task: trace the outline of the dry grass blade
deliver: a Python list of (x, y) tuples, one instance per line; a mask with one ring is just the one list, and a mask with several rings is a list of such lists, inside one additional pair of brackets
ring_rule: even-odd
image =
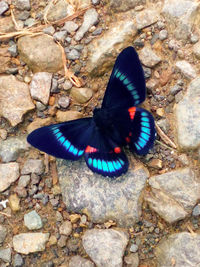
[(63, 64), (65, 75), (65, 77), (69, 79), (76, 87), (81, 87), (82, 84), (80, 80), (70, 71), (69, 70), (66, 65), (66, 58), (64, 49), (60, 43), (58, 41), (57, 43), (59, 46), (61, 50), (62, 56)]
[(56, 162), (52, 162), (51, 165), (51, 174), (53, 182), (53, 186), (54, 185), (58, 183), (58, 175), (57, 171)]
[(158, 125), (159, 124), (155, 123), (157, 132), (158, 134), (165, 143), (176, 149), (177, 147), (173, 141), (164, 133)]
[(14, 24), (17, 31), (21, 29), (20, 28), (15, 18), (14, 13), (12, 8), (11, 10), (11, 14), (12, 20)]

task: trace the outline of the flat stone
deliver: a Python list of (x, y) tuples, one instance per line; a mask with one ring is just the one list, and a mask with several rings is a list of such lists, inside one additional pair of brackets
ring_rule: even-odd
[(176, 64), (177, 69), (187, 78), (189, 79), (193, 79), (196, 78), (197, 75), (196, 72), (190, 63), (184, 60), (180, 60), (182, 61), (177, 61)]
[(30, 91), (32, 98), (41, 102), (45, 105), (47, 105), (49, 100), (51, 86), (52, 78), (52, 74), (47, 72), (39, 72), (35, 74), (34, 73), (30, 86)]
[(200, 42), (196, 43), (193, 47), (193, 52), (196, 58), (199, 59), (200, 59)]
[(146, 4), (146, 0), (125, 0), (127, 1), (119, 0), (110, 0), (109, 3), (110, 1), (110, 6), (111, 10), (113, 10), (115, 12), (124, 11), (122, 12), (127, 11), (129, 11), (127, 10), (133, 9), (137, 6), (141, 5)]
[(9, 203), (10, 207), (13, 212), (16, 212), (20, 210), (20, 200), (17, 194), (11, 194), (9, 197)]
[(58, 105), (63, 108), (67, 108), (69, 106), (70, 102), (70, 100), (68, 96), (61, 96), (58, 100)]
[(40, 229), (44, 226), (43, 225), (41, 218), (38, 213), (34, 210), (30, 212), (25, 214), (24, 217), (24, 225), (30, 230), (35, 230)]
[(80, 52), (75, 49), (73, 49), (68, 53), (67, 54), (67, 58), (70, 60), (75, 60), (80, 58)]
[(63, 42), (67, 35), (67, 31), (65, 30), (61, 30), (63, 31), (57, 31), (53, 36), (53, 37), (55, 40)]
[(24, 262), (24, 261), (21, 255), (19, 254), (15, 254), (14, 257), (13, 262), (13, 266), (15, 267), (19, 267), (23, 266)]
[(53, 26), (49, 26), (49, 27), (43, 29), (43, 32), (47, 34), (52, 35), (55, 33), (55, 28)]
[(21, 171), (21, 174), (27, 174), (34, 173), (40, 175), (44, 172), (44, 164), (42, 160), (38, 159), (27, 159)]
[(77, 162), (58, 160), (57, 163), (58, 174), (61, 188), (64, 202), (68, 208), (68, 212), (81, 213), (84, 211), (90, 217), (92, 222), (99, 223), (103, 223), (111, 219), (115, 221), (122, 226), (129, 226), (139, 219), (141, 212), (141, 202), (139, 201), (141, 193), (145, 185), (148, 175), (145, 169), (138, 165), (134, 167), (131, 165), (128, 172), (117, 179), (113, 180), (109, 178), (104, 178), (101, 176), (90, 171), (82, 159)]
[(73, 120), (79, 119), (83, 117), (83, 114), (77, 111), (71, 111), (73, 110), (67, 111), (62, 111), (58, 110), (56, 114), (56, 118), (57, 122), (63, 122)]
[(170, 223), (173, 223), (184, 218), (190, 214), (194, 206), (199, 198), (200, 190), (200, 183), (191, 169), (187, 168), (186, 168), (170, 172), (160, 175), (151, 177), (149, 180), (149, 184), (151, 187), (151, 191), (146, 193), (144, 197), (149, 204), (151, 208), (155, 211), (165, 220)]
[(30, 146), (27, 142), (26, 140), (26, 136), (22, 136), (18, 137), (10, 137), (6, 140), (2, 141), (1, 139), (0, 142), (0, 155), (2, 162), (7, 162), (14, 161), (18, 158), (19, 154), (20, 153), (28, 150)]
[(158, 11), (154, 8), (155, 9), (146, 9), (138, 13), (136, 16), (137, 29), (140, 30), (151, 25), (155, 23), (159, 20), (159, 15)]
[(0, 192), (2, 192), (6, 190), (10, 185), (18, 179), (19, 175), (19, 164), (15, 162), (11, 162), (13, 163), (8, 163), (0, 164)]
[(75, 40), (78, 41), (80, 41), (88, 30), (94, 25), (96, 25), (98, 22), (98, 18), (99, 16), (97, 12), (94, 8), (90, 8), (92, 9), (88, 9), (85, 13), (83, 19), (83, 23), (77, 32), (75, 36)]
[(1, 15), (6, 11), (10, 8), (9, 7), (6, 1), (0, 1), (0, 15)]
[(158, 264), (158, 267), (168, 266), (172, 266), (172, 261), (174, 262), (176, 266), (186, 267), (191, 266), (191, 267), (195, 267), (199, 266), (200, 250), (199, 251), (200, 241), (200, 235), (195, 233), (196, 234), (192, 234), (187, 232), (181, 232), (183, 233), (179, 233), (173, 234), (167, 237), (167, 239), (164, 239), (159, 243), (154, 252), (156, 256)]
[(199, 216), (200, 214), (200, 204), (199, 204), (195, 206), (192, 213), (193, 216)]
[(79, 27), (78, 24), (74, 23), (76, 22), (71, 21), (67, 21), (67, 23), (66, 21), (62, 29), (62, 30), (66, 30), (67, 32), (71, 33), (75, 32), (78, 28)]
[(161, 58), (150, 48), (148, 47), (144, 47), (144, 48), (140, 50), (139, 55), (139, 57), (143, 65), (146, 65), (144, 66), (152, 68), (156, 65), (161, 62)]
[(102, 267), (106, 266), (107, 267), (122, 267), (122, 258), (126, 247), (128, 243), (128, 235), (121, 231), (110, 229), (106, 229), (102, 230), (98, 229), (93, 229), (91, 230), (87, 230), (84, 235), (82, 239), (82, 242), (83, 246), (87, 253), (97, 266)]
[(7, 119), (8, 119), (12, 126), (15, 126), (21, 122), (22, 122), (22, 118), (24, 114), (33, 109), (34, 109), (34, 105), (32, 102), (29, 94), (28, 85), (24, 83), (17, 80), (14, 75), (8, 75), (6, 76), (4, 75), (0, 77), (0, 97), (1, 101), (0, 110), (0, 116), (2, 116)]
[(6, 249), (2, 248), (4, 249), (0, 249), (0, 259), (7, 263), (10, 263), (11, 262), (11, 258), (12, 254), (11, 255), (12, 251), (11, 248), (4, 248)]
[(135, 25), (132, 18), (132, 14), (128, 12), (123, 18), (119, 17), (115, 22), (110, 25), (110, 29), (104, 33), (101, 37), (94, 40), (88, 47), (88, 51), (91, 51), (88, 57), (88, 61), (86, 66), (87, 70), (91, 75), (95, 75), (99, 76), (110, 71), (114, 64), (116, 58), (119, 53), (125, 48), (129, 46), (137, 32)]
[(44, 119), (38, 118), (36, 118), (33, 122), (29, 124), (27, 128), (27, 132), (29, 133), (38, 128), (49, 125), (52, 123), (52, 118), (49, 117)]
[(176, 106), (175, 113), (177, 125), (177, 137), (179, 146), (183, 149), (195, 149), (199, 147), (200, 143), (200, 115), (199, 117), (200, 111), (199, 101), (200, 93), (200, 76), (197, 77), (197, 78), (192, 81), (189, 85), (187, 89), (187, 93), (185, 94), (183, 98)]
[(71, 234), (72, 230), (72, 223), (69, 221), (64, 221), (59, 228), (59, 231), (61, 235), (64, 235), (69, 236)]
[(28, 254), (46, 250), (45, 249), (45, 245), (49, 238), (49, 233), (24, 233), (16, 235), (13, 238), (13, 246), (15, 251), (22, 254)]
[(24, 175), (20, 176), (18, 183), (18, 186), (24, 188), (29, 184), (30, 180), (30, 175)]
[(17, 9), (22, 10), (30, 10), (31, 7), (30, 2), (29, 0), (14, 0), (13, 3)]
[(82, 257), (78, 255), (74, 256), (72, 256), (69, 262), (69, 267), (84, 267), (82, 266), (87, 267), (95, 267), (94, 263), (93, 263), (89, 260)]
[(73, 87), (71, 90), (71, 91), (70, 95), (78, 102), (83, 104), (84, 103), (85, 103), (90, 100), (93, 95), (93, 91), (89, 88), (79, 88)]
[(138, 267), (139, 265), (139, 258), (138, 253), (132, 253), (129, 255), (124, 257), (124, 261), (127, 265), (127, 267)]
[(34, 37), (26, 36), (19, 38), (18, 43), (18, 48), (19, 54), (21, 58), (29, 67), (34, 72), (57, 72), (63, 67), (61, 50), (60, 48), (53, 40), (50, 36), (41, 34)]
[(7, 235), (7, 228), (0, 224), (0, 244), (1, 246), (4, 241)]

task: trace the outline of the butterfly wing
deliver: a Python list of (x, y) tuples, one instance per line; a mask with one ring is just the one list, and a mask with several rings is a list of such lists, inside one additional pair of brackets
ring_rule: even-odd
[(84, 153), (85, 148), (88, 144), (93, 128), (93, 118), (83, 118), (85, 119), (80, 119), (66, 122), (58, 124), (47, 126), (37, 129), (28, 135), (27, 140), (30, 144), (38, 149), (56, 157), (65, 159), (76, 160), (80, 158)]
[(132, 47), (128, 47), (122, 51), (117, 58), (106, 90), (105, 95), (103, 101), (102, 108), (125, 108), (137, 105), (141, 103), (145, 100), (146, 92), (145, 82), (143, 70), (138, 56), (134, 48)]
[(130, 147), (133, 151), (140, 155), (142, 155), (147, 154), (149, 150), (153, 147), (156, 132), (155, 127), (154, 119), (150, 112), (142, 108), (135, 107), (131, 107), (125, 110), (117, 111), (115, 118), (116, 118), (114, 122), (115, 126), (118, 130), (121, 135), (121, 137)]

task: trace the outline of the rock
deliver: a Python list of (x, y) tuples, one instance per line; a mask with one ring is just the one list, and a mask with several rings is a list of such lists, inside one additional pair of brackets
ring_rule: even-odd
[(177, 61), (176, 64), (177, 69), (187, 78), (189, 79), (193, 79), (196, 78), (197, 75), (196, 72), (190, 63), (184, 60), (180, 60), (182, 61)]
[(164, 29), (160, 31), (159, 34), (159, 39), (162, 41), (166, 39), (167, 39), (168, 35), (168, 31)]
[(19, 137), (9, 137), (7, 140), (3, 141), (0, 140), (0, 155), (2, 162), (6, 162), (15, 161), (18, 157), (19, 153), (23, 152), (28, 150), (30, 146), (27, 142), (26, 140), (26, 136), (21, 136)]
[(74, 87), (71, 89), (71, 93), (70, 93), (73, 98), (78, 102), (82, 104), (85, 103), (90, 100), (93, 94), (93, 91), (89, 88), (78, 88)]
[(150, 162), (148, 164), (149, 167), (157, 169), (162, 169), (162, 160), (158, 159), (154, 159), (150, 160)]
[(9, 197), (9, 203), (10, 207), (13, 212), (16, 212), (20, 210), (20, 200), (18, 196), (16, 195), (18, 194), (11, 194)]
[(4, 262), (11, 263), (11, 255), (12, 251), (11, 248), (6, 248), (4, 249), (0, 249), (0, 259), (4, 261)]
[(116, 58), (120, 51), (122, 51), (125, 47), (129, 46), (137, 32), (135, 25), (132, 19), (132, 14), (128, 12), (125, 17), (121, 18), (119, 17), (114, 23), (110, 25), (110, 29), (99, 38), (95, 39), (88, 47), (88, 51), (92, 51), (91, 52), (88, 57), (88, 61), (86, 67), (88, 72), (92, 75), (97, 75), (99, 76), (109, 71), (113, 66)]
[(44, 119), (39, 118), (35, 119), (32, 123), (29, 124), (27, 128), (27, 132), (29, 133), (36, 129), (41, 127), (44, 126), (50, 125), (52, 122), (52, 118), (49, 117)]
[(58, 41), (64, 42), (64, 40), (67, 36), (67, 31), (65, 30), (61, 30), (63, 31), (57, 31), (53, 36), (54, 39)]
[(43, 225), (41, 218), (35, 210), (32, 211), (24, 215), (24, 223), (26, 227), (30, 230), (35, 230), (40, 229), (44, 226)]
[(174, 86), (170, 88), (170, 94), (174, 96), (178, 93), (183, 89), (182, 86), (181, 86), (177, 84), (175, 85)]
[(0, 32), (2, 33), (6, 33), (11, 32), (15, 30), (16, 30), (13, 22), (11, 16), (7, 16), (9, 17), (1, 17), (0, 24)]
[(21, 255), (19, 254), (15, 254), (14, 257), (13, 262), (13, 266), (15, 267), (19, 267), (23, 266), (24, 262), (24, 261)]
[(199, 40), (199, 36), (197, 34), (193, 34), (193, 32), (190, 37), (190, 42), (193, 44), (197, 43)]
[(63, 235), (69, 236), (71, 234), (72, 230), (72, 223), (69, 221), (64, 221), (60, 227), (59, 230), (60, 234)]
[(0, 73), (4, 74), (9, 72), (10, 66), (10, 62), (11, 60), (9, 51), (8, 49), (10, 48), (5, 47), (4, 48), (0, 48)]
[(7, 131), (4, 129), (0, 129), (0, 138), (4, 140), (7, 138)]
[(183, 149), (193, 149), (197, 148), (200, 144), (200, 116), (199, 118), (200, 110), (199, 102), (200, 92), (200, 76), (199, 76), (189, 84), (187, 91), (183, 98), (176, 106), (175, 112), (177, 125), (178, 141), (179, 146)]
[(17, 48), (17, 46), (18, 45), (14, 44), (12, 45), (8, 48), (8, 52), (12, 55), (10, 56), (16, 57), (18, 53)]
[(66, 90), (68, 90), (72, 88), (72, 83), (68, 80), (66, 80), (63, 85), (63, 89)]
[(161, 62), (161, 58), (155, 54), (155, 53), (152, 49), (148, 47), (144, 47), (139, 53), (139, 57), (142, 63), (143, 64), (147, 67), (153, 68), (156, 65)]
[(18, 179), (19, 175), (19, 164), (15, 162), (11, 162), (13, 163), (8, 163), (0, 164), (0, 192), (2, 192), (6, 190), (10, 185)]
[(69, 212), (81, 213), (84, 211), (90, 217), (92, 222), (97, 223), (103, 223), (111, 219), (117, 222), (121, 226), (128, 226), (133, 225), (134, 222), (137, 221), (141, 213), (141, 203), (139, 200), (141, 192), (143, 189), (148, 175), (145, 169), (140, 166), (130, 166), (128, 173), (114, 180), (108, 178), (104, 178), (90, 171), (83, 160), (75, 161), (77, 162), (58, 160), (57, 163), (58, 174), (61, 188), (64, 202), (68, 208)]
[(29, 27), (33, 26), (36, 22), (34, 18), (29, 18), (25, 20), (24, 25), (28, 27)]
[(74, 256), (72, 256), (69, 262), (69, 267), (95, 267), (94, 263), (93, 263), (89, 260), (88, 259), (84, 259), (84, 258), (78, 255)]
[(124, 257), (124, 262), (125, 262), (127, 267), (138, 267), (139, 265), (139, 258), (138, 253), (132, 253), (129, 255)]
[[(63, 18), (71, 15), (75, 12), (74, 7), (64, 0), (60, 0), (52, 4), (50, 1), (49, 3), (46, 7), (44, 11), (45, 14), (47, 12), (47, 20), (50, 21), (54, 21), (59, 20)], [(48, 12), (46, 11), (48, 10)]]
[(24, 114), (33, 109), (34, 109), (34, 105), (31, 100), (29, 93), (28, 87), (29, 86), (24, 83), (17, 80), (14, 75), (8, 75), (6, 76), (4, 75), (0, 77), (0, 97), (1, 101), (0, 112), (0, 116), (2, 116), (9, 120), (12, 126), (15, 126), (21, 122)]
[(110, 6), (111, 10), (113, 10), (115, 12), (121, 11), (125, 12), (123, 11), (129, 11), (127, 10), (133, 9), (137, 6), (142, 5), (146, 3), (146, 0), (128, 0), (124, 1), (120, 0), (111, 0), (110, 2)]
[(174, 261), (176, 266), (186, 267), (191, 266), (199, 266), (200, 250), (199, 252), (200, 240), (200, 235), (195, 233), (196, 234), (191, 234), (187, 232), (184, 232), (180, 233), (176, 233), (171, 235), (166, 239), (162, 240), (155, 249), (155, 253), (158, 263), (158, 267), (168, 266), (172, 266)]
[(71, 223), (75, 223), (78, 222), (81, 217), (80, 214), (72, 214), (69, 216)]
[(52, 35), (55, 33), (55, 29), (52, 25), (48, 27), (43, 29), (43, 32), (47, 34)]
[(63, 248), (64, 246), (65, 248), (66, 244), (67, 236), (61, 235), (57, 243), (59, 247)]
[(31, 7), (30, 2), (29, 0), (14, 0), (13, 2), (15, 3), (13, 3), (17, 9), (22, 10), (30, 10)]
[(21, 58), (29, 67), (34, 72), (57, 72), (63, 67), (61, 50), (60, 48), (53, 40), (50, 36), (41, 34), (34, 37), (26, 36), (19, 38), (18, 43), (18, 48), (19, 54)]
[(165, 119), (161, 119), (157, 121), (158, 126), (166, 133), (169, 131), (170, 126), (167, 120)]
[(117, 266), (122, 267), (122, 258), (126, 247), (128, 242), (128, 238), (127, 236), (124, 232), (111, 229), (106, 229), (102, 230), (98, 229), (93, 229), (91, 230), (87, 230), (84, 235), (82, 239), (82, 242), (83, 246), (87, 253), (97, 266), (102, 267), (104, 266), (109, 267)]
[(200, 42), (196, 43), (193, 47), (193, 52), (196, 58), (199, 59), (200, 59)]
[(132, 244), (130, 248), (130, 252), (134, 252), (132, 253), (137, 252), (138, 248), (139, 247), (135, 244)]
[(52, 74), (47, 72), (39, 72), (35, 74), (34, 73), (30, 86), (30, 91), (32, 98), (41, 102), (45, 105), (47, 105), (49, 100), (52, 77)]
[(66, 30), (67, 32), (71, 34), (71, 33), (75, 32), (78, 28), (79, 27), (78, 24), (74, 23), (76, 22), (71, 21), (67, 21), (67, 23), (66, 21), (62, 29), (62, 30)]
[(57, 122), (63, 122), (73, 120), (79, 119), (83, 117), (83, 114), (77, 111), (71, 111), (73, 110), (67, 111), (62, 111), (58, 110), (56, 114), (56, 118)]
[(4, 241), (7, 235), (7, 231), (6, 227), (5, 227), (2, 225), (0, 225), (0, 244), (1, 246)]
[(85, 12), (83, 20), (83, 23), (77, 32), (75, 36), (75, 40), (78, 41), (80, 41), (88, 30), (94, 25), (95, 25), (99, 22), (98, 21), (99, 16), (97, 12), (94, 8), (90, 8), (92, 9), (89, 9)]
[(80, 55), (80, 54), (76, 49), (72, 49), (68, 54), (67, 52), (67, 58), (70, 60), (74, 60), (79, 59)]
[(158, 11), (154, 8), (155, 9), (146, 9), (140, 12), (136, 15), (136, 19), (137, 29), (140, 30), (155, 23), (159, 20), (159, 15)]
[(68, 96), (61, 96), (58, 100), (58, 105), (62, 108), (67, 108), (69, 106), (70, 102), (70, 100)]
[(0, 4), (0, 15), (1, 15), (6, 11), (10, 8), (9, 7), (6, 1), (1, 1)]
[(200, 183), (197, 179), (194, 173), (188, 168), (182, 169), (170, 172), (160, 175), (151, 177), (149, 180), (149, 184), (151, 187), (151, 192), (146, 192), (145, 196), (145, 200), (149, 203), (150, 207), (155, 211), (165, 220), (170, 223), (173, 223), (184, 218), (191, 213), (193, 208), (197, 201), (199, 197), (200, 189)]
[(13, 246), (15, 251), (22, 254), (28, 254), (46, 250), (45, 249), (45, 243), (48, 241), (49, 237), (49, 233), (23, 233), (21, 234), (15, 235), (13, 238)]
[(195, 217), (200, 215), (200, 204), (199, 204), (195, 206), (193, 210), (192, 215), (195, 216)]
[(21, 171), (21, 174), (26, 174), (24, 175), (28, 174), (33, 173), (40, 175), (44, 172), (44, 164), (42, 160), (38, 159), (27, 159)]

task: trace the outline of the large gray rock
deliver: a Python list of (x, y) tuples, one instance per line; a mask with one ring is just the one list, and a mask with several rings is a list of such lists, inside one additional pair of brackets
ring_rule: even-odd
[(74, 162), (70, 161), (58, 160), (57, 164), (59, 179), (62, 191), (63, 199), (68, 209), (68, 211), (81, 213), (82, 211), (86, 212), (93, 222), (104, 222), (111, 219), (117, 222), (122, 226), (129, 226), (134, 224), (141, 214), (141, 204), (140, 200), (141, 192), (143, 189), (148, 175), (145, 169), (139, 166), (130, 165), (128, 173), (114, 180), (109, 178), (105, 178), (90, 171), (83, 160), (75, 161)]
[(200, 249), (199, 251), (200, 243), (200, 235), (195, 233), (196, 234), (191, 234), (187, 232), (183, 232), (181, 233), (174, 234), (170, 235), (167, 239), (161, 241), (158, 245), (155, 250), (155, 254), (158, 262), (158, 267), (170, 267), (175, 266), (180, 267), (178, 266), (185, 267), (199, 267), (200, 265), (199, 261), (200, 257)]
[(183, 149), (193, 149), (197, 148), (200, 144), (200, 107), (199, 103), (200, 91), (200, 76), (197, 77), (197, 78), (190, 83), (187, 92), (183, 98), (177, 105), (175, 111), (175, 116), (176, 114), (178, 140), (179, 146)]
[(88, 72), (91, 72), (91, 75), (101, 75), (109, 71), (114, 64), (116, 58), (119, 53), (125, 47), (129, 46), (137, 32), (135, 24), (132, 18), (132, 13), (127, 12), (125, 17), (121, 18), (120, 16), (114, 23), (110, 25), (110, 29), (103, 35), (99, 38), (94, 40), (88, 47), (88, 51), (90, 51), (86, 68)]
[(47, 35), (42, 34), (34, 37), (26, 36), (19, 38), (18, 43), (18, 50), (21, 58), (29, 67), (31, 69), (35, 72), (55, 72), (59, 71), (62, 67), (63, 66), (61, 50), (59, 46), (55, 43), (51, 37)]
[(32, 102), (29, 94), (28, 85), (16, 79), (17, 78), (13, 75), (4, 75), (0, 77), (0, 98), (1, 102), (0, 107), (0, 116), (2, 116), (7, 119), (8, 119), (12, 126), (15, 126), (21, 122), (24, 114), (33, 109), (34, 109), (34, 105)]
[(154, 8), (148, 9), (146, 9), (138, 13), (136, 16), (137, 29), (140, 30), (155, 23), (159, 20), (159, 13), (156, 9), (155, 6)]
[(189, 168), (185, 168), (160, 175), (151, 177), (149, 180), (149, 184), (151, 187), (151, 191), (145, 193), (145, 199), (149, 204), (151, 208), (155, 211), (165, 220), (170, 223), (177, 221), (184, 218), (191, 213), (194, 206), (199, 199), (200, 191), (200, 183), (193, 172)]
[(124, 0), (126, 1), (122, 0), (110, 0), (110, 4), (111, 10), (115, 11), (113, 12), (123, 11), (127, 11), (131, 9), (133, 9), (138, 5), (142, 5), (146, 3), (146, 0)]
[(98, 229), (94, 229), (90, 230), (87, 230), (84, 235), (82, 241), (83, 246), (87, 253), (96, 264), (99, 267), (122, 267), (122, 258), (126, 247), (128, 243), (128, 235), (121, 231), (110, 229), (106, 229), (102, 230)]

